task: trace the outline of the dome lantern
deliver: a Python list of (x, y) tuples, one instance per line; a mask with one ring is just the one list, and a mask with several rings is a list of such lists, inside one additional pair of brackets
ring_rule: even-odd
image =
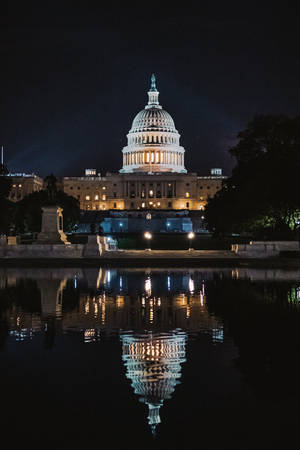
[(148, 92), (148, 98), (149, 96), (148, 105), (144, 108), (147, 109), (154, 107), (161, 109), (162, 108), (159, 104), (158, 98), (159, 94), (159, 93), (156, 87), (156, 79), (154, 74), (152, 74), (151, 79), (151, 86), (149, 91)]

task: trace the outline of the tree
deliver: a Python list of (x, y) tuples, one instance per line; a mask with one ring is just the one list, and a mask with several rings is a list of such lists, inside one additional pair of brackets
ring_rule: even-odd
[(252, 230), (266, 228), (276, 231), (295, 230), (299, 228), (300, 214), (300, 194), (298, 181), (300, 170), (300, 117), (291, 118), (283, 115), (262, 115), (254, 118), (243, 132), (239, 133), (237, 145), (228, 150), (235, 158), (237, 163), (230, 178), (226, 180), (221, 191), (212, 199), (208, 203), (206, 210), (207, 220), (210, 228), (220, 232), (231, 231)]
[(42, 212), (42, 206), (55, 205), (59, 206), (63, 209), (64, 223), (64, 231), (72, 231), (79, 218), (80, 209), (78, 200), (66, 194), (57, 188), (57, 180), (54, 175), (50, 175), (45, 178), (46, 189), (38, 192), (33, 192), (25, 197), (17, 203), (17, 207), (15, 220), (16, 224), (16, 228), (18, 232), (39, 232), (41, 228)]

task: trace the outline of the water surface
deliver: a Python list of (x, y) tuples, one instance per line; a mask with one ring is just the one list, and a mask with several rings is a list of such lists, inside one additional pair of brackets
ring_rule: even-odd
[(13, 449), (29, 443), (30, 447), (58, 448), (107, 447), (155, 448), (250, 449), (298, 448), (298, 434), (300, 401), (299, 377), (300, 271), (240, 269), (67, 269), (8, 269), (0, 269), (0, 374), (2, 389), (2, 442), (7, 439)]

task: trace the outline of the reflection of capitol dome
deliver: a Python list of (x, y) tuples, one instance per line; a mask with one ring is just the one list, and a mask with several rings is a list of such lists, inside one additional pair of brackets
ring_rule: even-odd
[(123, 348), (123, 360), (126, 366), (127, 378), (131, 380), (134, 393), (141, 396), (140, 401), (147, 404), (149, 408), (148, 422), (154, 435), (157, 426), (161, 421), (160, 419), (159, 410), (165, 399), (170, 399), (181, 376), (181, 365), (185, 360), (185, 353), (186, 333), (173, 332), (170, 334), (153, 334), (150, 332), (144, 336), (124, 335), (121, 336)]
[(128, 146), (123, 148), (123, 167), (120, 171), (121, 173), (142, 172), (169, 172), (186, 173), (184, 165), (184, 148), (180, 146), (179, 140), (180, 136), (169, 113), (163, 110), (158, 100), (159, 93), (157, 90), (155, 76), (152, 74), (151, 83), (151, 87), (148, 93), (149, 99), (148, 103), (143, 110), (138, 113), (133, 121), (132, 126), (127, 136), (128, 142)]

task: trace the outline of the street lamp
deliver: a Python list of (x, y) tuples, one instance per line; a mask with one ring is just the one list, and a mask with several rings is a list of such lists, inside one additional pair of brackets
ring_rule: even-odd
[(151, 246), (152, 233), (151, 233), (148, 231), (147, 230), (144, 234), (144, 238), (148, 240), (149, 243), (147, 248), (146, 250), (150, 251), (151, 249), (150, 245)]
[(193, 240), (195, 236), (195, 233), (193, 232), (189, 232), (187, 236), (189, 240), (189, 248), (188, 250), (190, 251), (194, 249), (191, 247), (192, 238)]

